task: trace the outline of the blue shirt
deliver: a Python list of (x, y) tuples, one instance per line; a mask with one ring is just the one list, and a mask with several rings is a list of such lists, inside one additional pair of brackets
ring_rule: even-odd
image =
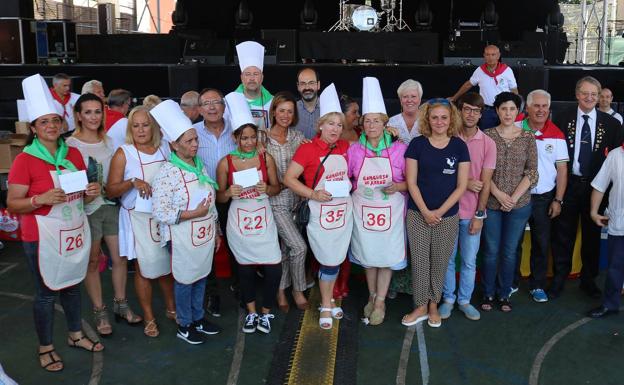
[(237, 145), (232, 138), (232, 130), (230, 124), (229, 119), (226, 119), (224, 129), (218, 138), (206, 129), (203, 121), (197, 123), (192, 126), (197, 130), (199, 145), (198, 152), (197, 154), (202, 161), (209, 176), (216, 181), (216, 169), (219, 161), (225, 156), (236, 149)]
[[(459, 163), (470, 162), (470, 158), (467, 145), (458, 137), (451, 137), (449, 142), (445, 148), (441, 149), (436, 148), (431, 145), (428, 138), (424, 136), (418, 136), (412, 140), (405, 154), (405, 158), (410, 158), (418, 161), (417, 185), (425, 203), (429, 210), (439, 209), (457, 187), (457, 176)], [(448, 217), (457, 214), (459, 206), (456, 202), (443, 216)], [(411, 196), (407, 207), (414, 210), (419, 211)]]
[(312, 139), (317, 135), (316, 126), (320, 116), (320, 105), (318, 97), (317, 102), (313, 111), (309, 112), (306, 108), (302, 100), (297, 101), (296, 105), (298, 116), (298, 123), (294, 128), (302, 132), (307, 139)]

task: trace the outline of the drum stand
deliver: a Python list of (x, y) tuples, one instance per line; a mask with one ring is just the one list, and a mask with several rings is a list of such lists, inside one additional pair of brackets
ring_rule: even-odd
[(348, 0), (339, 0), (339, 20), (333, 25), (329, 28), (328, 32), (339, 31), (349, 31), (349, 26), (347, 23), (345, 9), (346, 11), (346, 4)]
[(392, 14), (389, 18), (388, 22), (389, 24), (391, 19), (393, 23), (393, 26), (396, 26), (399, 31), (406, 29), (411, 32), (411, 29), (405, 21), (404, 22), (403, 15), (403, 0), (399, 0), (399, 16), (398, 21), (394, 16), (394, 10), (392, 10)]

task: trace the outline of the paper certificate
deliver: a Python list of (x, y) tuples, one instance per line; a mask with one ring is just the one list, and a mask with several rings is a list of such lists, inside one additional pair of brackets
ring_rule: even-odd
[(331, 194), (333, 198), (348, 197), (350, 192), (350, 186), (348, 181), (326, 181), (325, 184), (324, 189)]
[(135, 203), (135, 211), (138, 212), (148, 213), (152, 213), (152, 202), (151, 197), (146, 198), (142, 198), (141, 196), (137, 194), (137, 197)]
[(67, 194), (85, 190), (88, 183), (87, 175), (85, 170), (81, 170), (76, 172), (64, 173), (58, 176), (60, 186), (63, 191)]
[(255, 186), (260, 180), (259, 175), (259, 171), (255, 168), (252, 168), (241, 171), (233, 172), (233, 178), (234, 184), (239, 185), (244, 188)]
[(188, 208), (189, 210), (193, 210), (197, 208), (201, 203), (202, 201), (208, 197), (209, 190), (205, 189), (199, 189), (194, 191), (190, 198)]

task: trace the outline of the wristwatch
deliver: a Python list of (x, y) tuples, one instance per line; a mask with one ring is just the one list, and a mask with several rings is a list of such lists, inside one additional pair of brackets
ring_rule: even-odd
[(564, 201), (560, 199), (554, 198), (553, 197), (553, 201), (559, 203), (562, 207), (564, 202)]
[(487, 218), (487, 216), (484, 210), (477, 210), (475, 213), (474, 218), (477, 219), (483, 219)]

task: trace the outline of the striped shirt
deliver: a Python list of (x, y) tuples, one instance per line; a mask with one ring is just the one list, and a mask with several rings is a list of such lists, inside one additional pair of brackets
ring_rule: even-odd
[[(283, 177), (291, 161), (292, 157), (304, 138), (304, 136), (300, 131), (289, 127), (286, 139), (286, 143), (281, 144), (269, 136), (268, 137), (267, 151), (274, 159), (276, 164), (279, 183), (283, 183)], [(286, 188), (277, 195), (269, 198), (270, 202), (273, 207), (277, 206), (284, 209), (291, 210), (299, 199), (290, 189)]]
[(302, 132), (306, 139), (311, 139), (316, 136), (317, 132), (316, 130), (316, 126), (320, 116), (320, 105), (317, 97), (317, 102), (313, 111), (309, 112), (305, 107), (303, 100), (299, 100), (296, 104), (298, 115), (298, 123), (294, 128)]
[(205, 128), (203, 120), (193, 125), (197, 132), (199, 143), (198, 153), (197, 154), (202, 161), (209, 176), (214, 180), (216, 180), (216, 169), (219, 161), (228, 154), (236, 149), (237, 145), (232, 138), (232, 131), (229, 120), (225, 120), (225, 125), (223, 130), (218, 138)]

